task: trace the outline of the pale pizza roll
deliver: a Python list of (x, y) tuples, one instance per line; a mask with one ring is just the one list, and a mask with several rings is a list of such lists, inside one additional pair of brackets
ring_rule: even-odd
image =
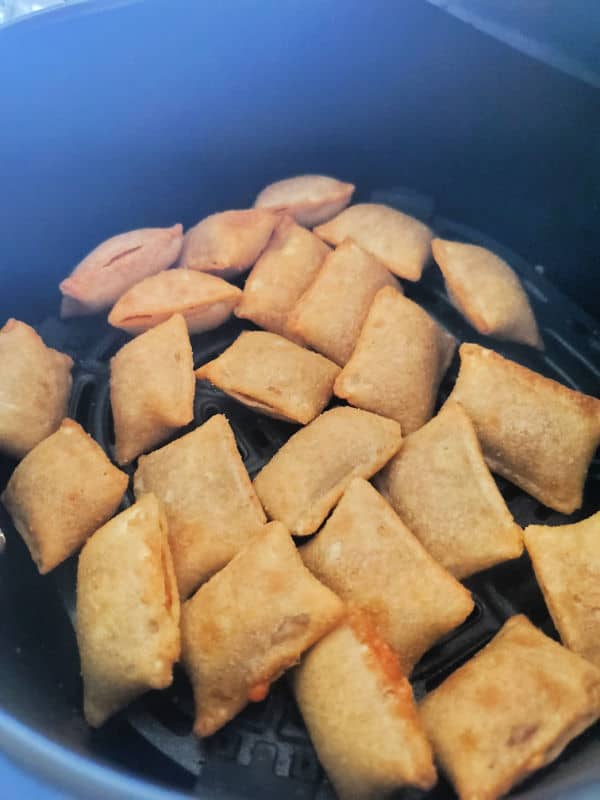
[(404, 671), (409, 674), (422, 655), (442, 637), (462, 623), (475, 607), (470, 593), (430, 556), (385, 500), (365, 479), (355, 479), (349, 485), (333, 513), (317, 536), (300, 549), (302, 559), (311, 572), (350, 606), (358, 608), (368, 615), (380, 634), (396, 652)]
[(350, 240), (346, 240), (327, 256), (316, 278), (294, 307), (288, 317), (287, 330), (301, 341), (340, 365), (344, 365), (350, 357), (371, 304), (377, 292), (384, 286), (392, 286), (401, 291), (398, 283), (384, 266)]
[(62, 281), (59, 287), (64, 297), (60, 315), (67, 317), (95, 313), (114, 304), (121, 295), (138, 282), (171, 266), (177, 259), (181, 251), (183, 240), (182, 226), (178, 224), (170, 228), (152, 228), (140, 229), (117, 235), (101, 243), (78, 264), (69, 277)]
[(108, 323), (133, 335), (139, 334), (167, 320), (175, 313), (179, 313), (183, 316), (190, 334), (200, 333), (218, 327), (230, 317), (242, 294), (239, 288), (213, 275), (184, 269), (172, 269), (150, 277), (137, 284), (119, 298), (108, 316)]
[(175, 314), (168, 320), (147, 331), (122, 347), (110, 361), (110, 396), (114, 423), (116, 460), (120, 464), (126, 464), (166, 439), (179, 428), (189, 423), (193, 418), (193, 405), (195, 389), (195, 379), (193, 369), (193, 355), (185, 319), (179, 314)]
[(128, 484), (128, 476), (113, 466), (100, 446), (74, 420), (64, 419), (57, 431), (37, 445), (20, 463), (14, 471), (1, 498), (12, 519), (16, 529), (22, 536), (40, 572), (47, 573), (80, 548), (91, 534), (112, 516), (121, 501)]
[(335, 382), (334, 392), (338, 397), (346, 399), (350, 404), (394, 419), (400, 423), (404, 435), (409, 434), (418, 429), (430, 419), (434, 409), (439, 385), (456, 349), (456, 340), (435, 322), (422, 308), (391, 287), (384, 287), (378, 291), (369, 310), (352, 355)]
[(241, 334), (232, 345), (219, 356), (196, 370), (196, 377), (207, 380), (242, 403), (260, 412), (276, 418), (305, 425), (319, 415), (331, 398), (334, 382), (340, 370), (337, 365), (320, 355), (307, 350), (278, 335), (262, 331), (246, 331)]
[(332, 629), (344, 614), (344, 605), (332, 592), (317, 581), (304, 567), (289, 533), (279, 522), (264, 527), (230, 563), (199, 590), (182, 608), (182, 661), (192, 683), (196, 707), (195, 734), (208, 737), (231, 719), (250, 701), (260, 701), (266, 697), (271, 683), (296, 662), (304, 651)]
[(179, 617), (180, 609), (171, 556), (168, 544), (166, 519), (156, 498), (150, 494), (114, 518), (92, 535), (81, 552), (78, 563), (76, 628), (84, 690), (84, 715), (90, 725), (95, 728), (146, 690), (165, 688), (171, 684), (173, 663), (178, 660), (180, 651)]
[(415, 787), (426, 790), (434, 786), (437, 778), (431, 749), (416, 709), (410, 684), (400, 668), (394, 653), (377, 634), (367, 620), (353, 613), (349, 621), (331, 632), (308, 651), (292, 674), (292, 683), (295, 697), (320, 761), (334, 786), (339, 800), (380, 800), (391, 796), (404, 787)]
[(400, 451), (376, 477), (375, 485), (430, 554), (452, 574), (460, 579), (504, 561), (521, 555), (523, 548), (521, 528), (516, 524), (486, 464), (471, 421), (460, 405), (448, 402), (437, 416), (422, 428), (406, 438)]
[(544, 635), (523, 616), (512, 617), (486, 647), (448, 678), (421, 703), (420, 712), (437, 760), (452, 782), (460, 800), (495, 800), (532, 773), (556, 759), (568, 743), (596, 721), (600, 715), (600, 670)]
[(460, 346), (461, 364), (459, 374), (450, 398), (462, 405), (472, 420), (488, 466), (520, 487), (550, 508), (569, 514), (581, 506), (583, 487), (589, 465), (600, 442), (600, 400), (570, 389), (492, 351), (474, 344), (464, 344)]
[(360, 247), (374, 256), (392, 272), (400, 277), (413, 281), (418, 281), (431, 253), (432, 232), (426, 225), (414, 218), (387, 206), (379, 204), (365, 203), (351, 206), (330, 221), (314, 229), (315, 233), (331, 245), (339, 245), (347, 238), (353, 239)]
[(255, 207), (268, 208), (290, 214), (301, 225), (309, 227), (323, 223), (332, 218), (348, 205), (355, 189), (353, 184), (343, 182), (331, 177), (317, 174), (306, 174), (278, 181), (267, 186), (260, 192), (255, 201)]
[(567, 647), (600, 667), (600, 511), (578, 523), (559, 526), (528, 526), (524, 533), (526, 547), (532, 562), (536, 577), (555, 625), (563, 642)]
[(308, 425), (294, 434), (263, 468), (254, 480), (254, 487), (269, 518), (282, 521), (293, 535), (305, 536), (315, 532), (342, 495), (353, 477), (369, 478), (384, 466), (401, 446), (401, 428), (396, 422), (368, 412), (348, 407), (337, 407), (323, 413)]
[(449, 295), (452, 301), (469, 322), (482, 334), (523, 343), (539, 348), (543, 347), (535, 317), (524, 289), (517, 275), (506, 262), (489, 250), (479, 246), (435, 238), (432, 243), (433, 255), (444, 277)]
[(189, 596), (200, 584), (228, 563), (233, 557), (264, 524), (266, 518), (239, 453), (231, 427), (223, 415), (215, 415), (195, 430), (147, 456), (141, 457), (134, 479), (135, 494), (138, 499), (151, 491), (163, 502), (169, 526), (169, 539), (179, 591), (182, 598)]
[(0, 451), (20, 459), (41, 441), (55, 431), (66, 416), (72, 383), (71, 372), (73, 361), (69, 356), (46, 346), (35, 330), (25, 323), (10, 318), (0, 330)]

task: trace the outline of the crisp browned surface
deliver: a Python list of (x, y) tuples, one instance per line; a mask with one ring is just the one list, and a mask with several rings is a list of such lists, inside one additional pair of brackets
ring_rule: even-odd
[(349, 203), (355, 188), (353, 184), (345, 183), (329, 176), (308, 174), (280, 180), (267, 186), (258, 195), (255, 202), (255, 207), (263, 207), (287, 213), (293, 216), (299, 224), (309, 227), (325, 222), (337, 214)]

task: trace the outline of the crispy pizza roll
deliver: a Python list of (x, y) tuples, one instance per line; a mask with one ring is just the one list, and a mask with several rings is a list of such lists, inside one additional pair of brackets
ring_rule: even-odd
[(474, 344), (464, 344), (460, 346), (461, 364), (459, 374), (450, 398), (462, 405), (472, 420), (488, 466), (520, 487), (550, 508), (569, 514), (581, 506), (583, 487), (589, 465), (600, 442), (600, 400), (570, 389), (492, 351)]
[(196, 377), (205, 379), (236, 399), (254, 409), (275, 418), (297, 423), (306, 424), (319, 415), (331, 398), (334, 382), (340, 370), (337, 365), (320, 355), (307, 350), (275, 334), (261, 331), (245, 331), (217, 358), (196, 370)]
[(66, 416), (72, 383), (71, 372), (73, 364), (71, 357), (46, 346), (35, 330), (28, 325), (15, 319), (9, 319), (0, 331), (0, 451), (20, 459), (41, 441), (55, 431)]
[(342, 495), (350, 481), (355, 477), (369, 478), (385, 465), (401, 446), (400, 426), (396, 422), (371, 413), (347, 407), (337, 407), (323, 413), (307, 426), (295, 433), (263, 468), (254, 480), (254, 486), (269, 518), (282, 521), (294, 535), (305, 536), (315, 532)]
[(167, 688), (172, 680), (172, 668), (180, 653), (179, 602), (167, 536), (167, 523), (158, 501), (153, 495), (149, 494), (114, 518), (93, 534), (82, 550), (78, 563), (76, 627), (84, 689), (84, 714), (88, 723), (95, 728), (146, 690)]
[(517, 275), (506, 262), (489, 250), (479, 246), (435, 238), (432, 242), (433, 255), (444, 277), (449, 296), (454, 304), (463, 315), (480, 333), (502, 339), (519, 342), (539, 348), (543, 347), (535, 317), (524, 289)]
[(404, 435), (410, 434), (428, 421), (433, 413), (439, 385), (456, 349), (456, 340), (435, 322), (422, 308), (391, 287), (387, 286), (378, 291), (369, 310), (352, 355), (335, 382), (334, 393), (353, 405), (394, 419), (400, 423)]
[(277, 522), (265, 526), (229, 564), (200, 589), (182, 608), (182, 660), (193, 686), (196, 708), (195, 733), (200, 736), (209, 736), (231, 719), (250, 701), (260, 701), (268, 694), (270, 684), (298, 660), (302, 652), (331, 630), (344, 614), (344, 605), (333, 593), (317, 581), (304, 567), (292, 540), (284, 526)]
[(335, 629), (310, 649), (292, 674), (293, 690), (312, 742), (340, 800), (383, 800), (404, 787), (432, 788), (437, 778), (431, 749), (416, 709), (410, 684), (401, 671), (395, 654), (373, 629), (368, 620), (352, 613), (349, 622)]
[(421, 703), (420, 713), (439, 764), (448, 775), (461, 800), (495, 800), (529, 775), (557, 758), (567, 744), (597, 720), (600, 714), (600, 670), (549, 638), (533, 626), (525, 616), (511, 617), (490, 643), (474, 657), (449, 677)]
[(371, 304), (377, 292), (384, 286), (392, 286), (400, 290), (399, 284), (384, 266), (350, 240), (346, 240), (327, 256), (316, 278), (294, 307), (288, 318), (287, 330), (300, 340), (340, 365), (344, 365), (350, 357)]
[(354, 205), (344, 210), (330, 221), (314, 229), (315, 233), (328, 243), (337, 246), (349, 237), (358, 245), (376, 258), (392, 272), (400, 277), (413, 281), (418, 281), (431, 253), (432, 232), (427, 226), (416, 219), (392, 208), (379, 204), (366, 203)]
[(558, 526), (528, 526), (524, 531), (525, 542), (536, 576), (552, 618), (564, 644), (570, 649), (584, 657), (600, 668), (600, 511), (590, 517), (574, 524)]
[(128, 483), (128, 476), (112, 465), (100, 446), (74, 420), (64, 419), (57, 431), (41, 442), (22, 460), (13, 473), (1, 498), (12, 519), (16, 529), (22, 536), (40, 572), (47, 573), (80, 548), (89, 536), (111, 517), (120, 503)]
[(430, 554), (459, 580), (503, 561), (519, 557), (523, 549), (521, 528), (516, 524), (501, 495), (483, 457), (472, 423), (462, 407), (455, 403), (447, 403), (434, 419), (404, 440), (401, 450), (376, 477), (375, 485)]
[(246, 281), (241, 299), (234, 312), (237, 317), (249, 319), (262, 328), (289, 338), (295, 338), (288, 329), (287, 322), (288, 315), (295, 304), (313, 281), (330, 249), (323, 241), (309, 231), (294, 222), (291, 216), (283, 216), (265, 249), (254, 266)]
[(110, 393), (114, 424), (116, 461), (120, 464), (127, 464), (141, 454), (162, 442), (178, 429), (192, 421), (195, 386), (193, 367), (193, 355), (185, 319), (179, 314), (175, 314), (168, 320), (147, 331), (122, 347), (110, 361)]
[(355, 188), (354, 184), (344, 183), (330, 176), (307, 174), (278, 181), (265, 187), (256, 198), (255, 207), (267, 208), (291, 214), (300, 225), (310, 227), (323, 223), (335, 216), (349, 203)]
[(172, 269), (147, 278), (136, 285), (119, 298), (108, 316), (108, 323), (133, 335), (139, 334), (167, 320), (175, 313), (180, 313), (183, 317), (190, 333), (199, 333), (219, 326), (228, 319), (242, 294), (239, 288), (213, 275), (184, 269)]
[(195, 430), (147, 456), (141, 457), (134, 479), (135, 494), (138, 499), (148, 492), (154, 493), (164, 505), (169, 528), (169, 539), (179, 591), (183, 598), (187, 597), (204, 581), (228, 563), (233, 557), (264, 524), (266, 518), (239, 453), (231, 427), (223, 415), (215, 415)]
[(62, 281), (59, 288), (64, 297), (60, 316), (67, 317), (95, 313), (114, 304), (122, 294), (138, 282), (171, 266), (179, 256), (183, 241), (182, 226), (178, 224), (170, 228), (151, 228), (135, 230), (112, 237), (99, 245), (80, 262), (68, 278)]
[(398, 654), (403, 669), (409, 674), (422, 655), (444, 635), (458, 626), (468, 617), (474, 606), (470, 593), (431, 557), (378, 492), (364, 479), (355, 479), (349, 485), (333, 513), (317, 536), (300, 549), (302, 559), (311, 572), (350, 606), (358, 608), (367, 614), (381, 635)]

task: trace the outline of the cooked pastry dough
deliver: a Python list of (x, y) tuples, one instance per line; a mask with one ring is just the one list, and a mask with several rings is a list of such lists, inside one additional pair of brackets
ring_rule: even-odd
[(350, 606), (359, 608), (368, 615), (380, 634), (398, 654), (403, 668), (408, 675), (419, 659), (441, 637), (462, 623), (474, 608), (470, 593), (431, 557), (378, 492), (366, 480), (356, 479), (350, 483), (338, 505), (320, 533), (299, 551), (304, 562), (313, 574)]
[(400, 423), (404, 435), (410, 434), (428, 421), (433, 413), (439, 385), (456, 349), (456, 340), (438, 325), (422, 308), (391, 287), (385, 287), (379, 290), (370, 308), (351, 357), (335, 382), (334, 391), (337, 396), (346, 399), (350, 404), (394, 419)]
[(56, 430), (66, 415), (72, 382), (71, 376), (72, 360), (69, 356), (47, 347), (32, 327), (15, 319), (9, 319), (0, 331), (0, 450), (16, 458), (21, 458), (40, 442)]
[(17, 530), (23, 538), (40, 572), (47, 573), (80, 548), (89, 536), (111, 517), (120, 503), (128, 483), (128, 476), (112, 465), (99, 445), (74, 420), (64, 419), (58, 430), (35, 447), (15, 469), (1, 498)]
[(459, 579), (504, 561), (521, 555), (523, 548), (521, 529), (514, 521), (485, 463), (472, 423), (462, 407), (455, 403), (447, 403), (437, 416), (422, 428), (405, 439), (400, 451), (376, 478), (375, 485), (422, 544), (438, 562)]
[(262, 527), (266, 519), (240, 456), (231, 427), (223, 415), (215, 415), (195, 430), (147, 456), (141, 457), (134, 479), (135, 494), (138, 499), (148, 492), (154, 493), (163, 503), (169, 526), (169, 540), (180, 594), (184, 599), (195, 590), (197, 586), (227, 564), (257, 530)]
[(513, 482), (550, 508), (569, 514), (581, 506), (583, 487), (590, 462), (600, 442), (600, 400), (572, 390), (491, 351), (473, 344), (464, 344), (460, 346), (461, 365), (458, 377), (450, 398), (460, 403), (471, 418), (489, 468)]
[(294, 217), (299, 224), (309, 227), (325, 222), (335, 216), (349, 203), (355, 188), (354, 184), (344, 183), (334, 178), (322, 175), (309, 174), (289, 178), (270, 184), (260, 192), (255, 201), (255, 207), (264, 207), (288, 213)]
[(526, 617), (520, 615), (511, 618), (485, 648), (448, 678), (424, 700), (420, 707), (420, 713), (437, 759), (451, 780), (461, 800), (494, 800), (533, 772), (557, 758), (568, 743), (596, 721), (600, 714), (600, 671), (535, 628)]
[(401, 444), (400, 426), (394, 421), (363, 411), (346, 407), (337, 407), (325, 412), (290, 438), (255, 478), (254, 486), (269, 518), (282, 521), (294, 535), (305, 536), (315, 532), (342, 495), (348, 484), (355, 477), (369, 478), (382, 467), (398, 450)]
[(437, 239), (432, 240), (433, 255), (444, 277), (449, 296), (458, 309), (480, 333), (502, 339), (519, 342), (539, 348), (544, 348), (527, 295), (517, 275), (505, 261), (487, 249), (475, 245)]
[(192, 350), (185, 321), (180, 314), (175, 314), (168, 320), (149, 330), (124, 346), (111, 360), (110, 394), (114, 423), (116, 460), (120, 464), (129, 463), (139, 455), (162, 442), (178, 429), (192, 420), (195, 385)]
[(167, 540), (167, 524), (157, 499), (150, 494), (114, 518), (93, 534), (84, 547), (79, 558), (77, 580), (77, 620), (76, 625), (84, 688), (84, 715), (89, 724), (96, 727), (148, 689), (162, 689), (171, 684), (173, 663), (179, 659), (180, 645), (179, 623), (180, 611), (172, 562)]
[(280, 523), (272, 523), (259, 532), (233, 560), (207, 583), (182, 608), (182, 659), (193, 686), (196, 708), (195, 733), (200, 736), (211, 735), (231, 719), (250, 701), (261, 701), (267, 694), (271, 683), (297, 661), (302, 652), (331, 630), (344, 614), (344, 607), (340, 600), (305, 569), (289, 534)]

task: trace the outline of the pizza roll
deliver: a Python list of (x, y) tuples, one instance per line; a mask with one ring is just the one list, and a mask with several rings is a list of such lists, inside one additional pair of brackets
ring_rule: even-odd
[(590, 517), (574, 524), (553, 527), (532, 525), (526, 528), (524, 534), (526, 547), (532, 562), (536, 577), (555, 625), (563, 642), (567, 647), (600, 667), (600, 511)]
[(319, 415), (331, 397), (334, 381), (339, 372), (339, 367), (319, 354), (307, 350), (275, 334), (261, 331), (245, 331), (219, 357), (196, 370), (196, 377), (208, 380), (223, 391), (252, 408), (275, 418), (297, 423), (306, 424)]
[(355, 189), (353, 184), (342, 182), (329, 176), (309, 174), (297, 176), (272, 183), (263, 189), (256, 198), (255, 207), (268, 208), (290, 214), (301, 225), (309, 227), (323, 223), (332, 218), (348, 205)]
[(147, 331), (122, 347), (110, 361), (110, 393), (114, 424), (116, 461), (120, 464), (127, 464), (139, 455), (165, 440), (178, 429), (192, 421), (195, 386), (193, 367), (193, 355), (185, 319), (179, 314), (175, 314), (168, 320)]
[(138, 282), (171, 266), (179, 256), (183, 241), (182, 226), (178, 224), (170, 228), (150, 228), (135, 230), (112, 237), (100, 244), (78, 264), (69, 277), (62, 281), (59, 287), (64, 297), (60, 316), (67, 317), (95, 313), (111, 306), (129, 289)]
[(479, 246), (435, 238), (432, 242), (433, 255), (444, 277), (449, 296), (454, 304), (469, 322), (482, 334), (501, 339), (519, 342), (539, 348), (543, 348), (535, 317), (524, 289), (517, 275), (506, 262), (492, 252)]
[(228, 563), (256, 531), (264, 525), (266, 518), (239, 453), (231, 427), (223, 415), (215, 415), (195, 430), (147, 456), (141, 457), (134, 478), (135, 495), (138, 499), (151, 491), (163, 502), (169, 527), (169, 539), (179, 591), (183, 598), (187, 597), (204, 581)]
[(437, 778), (431, 749), (417, 713), (410, 684), (401, 671), (394, 653), (378, 635), (367, 620), (353, 613), (349, 622), (339, 627), (317, 643), (303, 657), (300, 666), (293, 670), (292, 683), (295, 697), (320, 761), (334, 786), (339, 800), (383, 800), (404, 787), (432, 788)]
[(302, 559), (311, 572), (350, 606), (358, 608), (368, 615), (379, 633), (398, 654), (403, 669), (409, 674), (422, 655), (444, 635), (458, 626), (468, 617), (474, 606), (470, 593), (431, 557), (378, 492), (364, 479), (355, 479), (349, 485), (333, 513), (317, 536), (300, 549)]
[(461, 800), (495, 800), (529, 775), (557, 758), (568, 743), (596, 721), (600, 714), (600, 671), (535, 628), (525, 616), (511, 617), (490, 643), (425, 698), (420, 707), (420, 713), (439, 764), (448, 775)]
[(73, 362), (70, 357), (46, 346), (35, 330), (28, 325), (15, 319), (9, 319), (0, 331), (0, 450), (15, 458), (21, 458), (40, 442), (55, 431), (67, 414), (68, 405), (72, 382), (71, 373)]
[(519, 557), (523, 549), (521, 529), (515, 522), (487, 467), (472, 424), (462, 407), (455, 403), (447, 403), (435, 418), (422, 428), (405, 439), (401, 449), (376, 478), (375, 485), (430, 554), (455, 577), (461, 579), (506, 560)]
[(37, 445), (21, 462), (14, 471), (1, 498), (40, 572), (47, 573), (79, 549), (90, 535), (113, 515), (128, 486), (128, 476), (111, 464), (101, 447), (74, 420), (64, 419), (57, 431)]
[(173, 663), (179, 659), (180, 647), (179, 621), (180, 608), (167, 537), (167, 523), (157, 499), (149, 494), (114, 518), (93, 534), (84, 547), (79, 558), (77, 577), (77, 604), (76, 627), (84, 689), (84, 715), (89, 725), (96, 727), (146, 690), (165, 688), (171, 684)]
[(239, 288), (215, 276), (190, 270), (180, 269), (172, 269), (147, 278), (134, 286), (119, 299), (108, 316), (108, 323), (133, 335), (139, 334), (167, 320), (175, 313), (181, 313), (190, 333), (199, 333), (216, 328), (229, 318), (242, 293)]
[(340, 365), (345, 364), (350, 357), (371, 304), (378, 290), (384, 286), (393, 286), (399, 290), (399, 284), (384, 266), (349, 239), (327, 256), (317, 277), (294, 307), (288, 318), (288, 330), (295, 337)]
[(401, 444), (400, 426), (394, 421), (363, 411), (347, 407), (337, 407), (323, 413), (307, 426), (296, 432), (261, 470), (254, 480), (255, 489), (269, 518), (282, 521), (294, 535), (305, 536), (315, 532), (342, 495), (350, 481), (355, 477), (370, 478), (397, 452)]
[(581, 506), (583, 487), (589, 465), (600, 442), (600, 400), (570, 389), (492, 351), (473, 344), (464, 344), (460, 346), (461, 364), (459, 374), (450, 398), (462, 405), (472, 420), (488, 466), (511, 481), (550, 508), (569, 514)]
[(313, 281), (330, 249), (323, 241), (309, 231), (294, 222), (291, 216), (283, 216), (265, 249), (254, 266), (246, 281), (241, 299), (234, 312), (237, 317), (251, 320), (260, 327), (290, 338), (295, 338), (288, 329), (287, 322), (288, 315), (295, 304)]
[(339, 245), (347, 238), (351, 238), (356, 244), (376, 258), (394, 274), (412, 281), (418, 281), (431, 253), (432, 232), (427, 226), (416, 219), (392, 208), (379, 204), (365, 203), (353, 205), (328, 222), (315, 228), (314, 232), (329, 244)]
[(195, 734), (208, 737), (231, 719), (250, 701), (260, 701), (267, 695), (271, 683), (298, 660), (302, 652), (331, 630), (344, 614), (344, 606), (332, 592), (322, 585), (305, 569), (289, 534), (279, 522), (264, 527), (230, 563), (199, 590), (182, 608), (182, 661), (192, 683), (196, 707)]
[(352, 354), (335, 383), (334, 391), (337, 396), (346, 399), (350, 404), (394, 419), (400, 423), (403, 434), (413, 433), (432, 417), (439, 385), (456, 349), (456, 340), (437, 324), (422, 308), (388, 285), (379, 290), (370, 308)]

